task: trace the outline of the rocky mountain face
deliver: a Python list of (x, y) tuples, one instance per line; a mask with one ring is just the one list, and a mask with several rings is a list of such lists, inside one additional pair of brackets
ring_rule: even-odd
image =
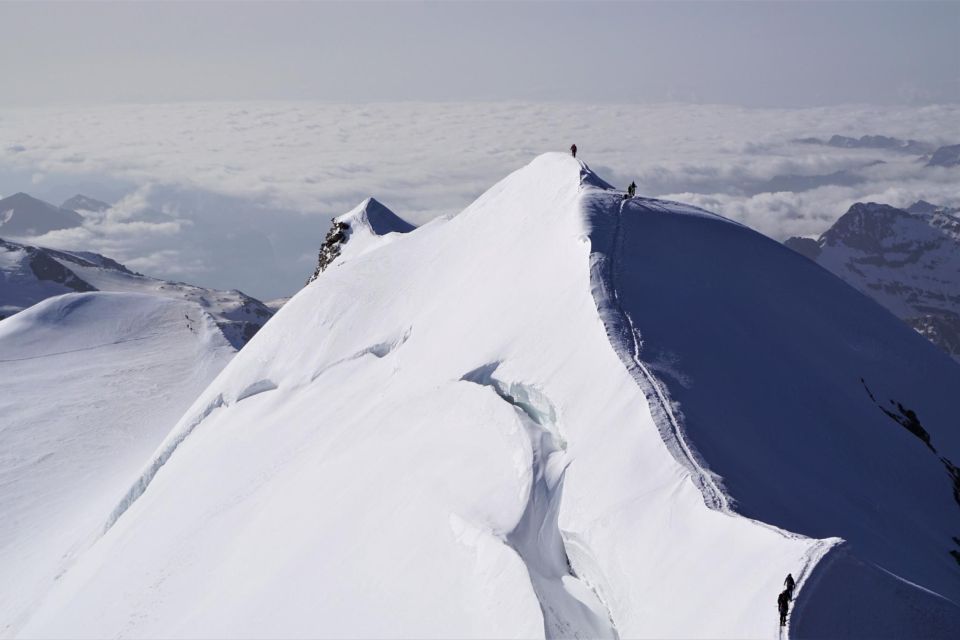
[(93, 292), (98, 291), (143, 293), (194, 302), (212, 317), (226, 338), (238, 350), (249, 341), (275, 312), (261, 302), (239, 291), (219, 291), (182, 283), (159, 280), (132, 271), (113, 259), (91, 252), (63, 251), (0, 240), (0, 319), (10, 316), (45, 299), (67, 293)]
[(342, 246), (347, 240), (350, 232), (350, 227), (348, 223), (333, 219), (332, 224), (326, 235), (319, 251), (318, 259), (318, 263), (311, 277), (307, 280), (307, 284), (312, 282), (341, 254)]
[(960, 214), (960, 210), (936, 206), (923, 200), (903, 209), (876, 203), (856, 203), (829, 229), (816, 240), (808, 238), (790, 238), (785, 244), (813, 260), (881, 304), (956, 359), (960, 360)]
[(346, 243), (352, 239), (351, 252), (355, 254), (363, 252), (371, 246), (377, 246), (382, 239), (394, 234), (404, 234), (413, 230), (415, 226), (402, 219), (380, 202), (373, 198), (367, 198), (358, 206), (346, 214), (333, 218), (332, 223), (319, 250), (318, 263), (313, 273), (307, 281), (307, 285), (314, 281), (343, 253)]

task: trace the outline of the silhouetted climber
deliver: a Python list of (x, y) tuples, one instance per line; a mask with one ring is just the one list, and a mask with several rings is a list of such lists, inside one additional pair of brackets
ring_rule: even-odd
[(630, 185), (628, 187), (627, 194), (629, 198), (633, 198), (635, 196), (636, 192), (637, 186), (633, 180)]
[(576, 144), (572, 144), (570, 148), (571, 153), (574, 158), (576, 157), (577, 152), (577, 148)]
[(789, 572), (784, 582), (784, 586), (786, 587), (786, 591), (790, 600), (792, 600), (795, 587), (795, 580)]
[(787, 590), (785, 590), (779, 594), (777, 601), (780, 618), (780, 625), (781, 627), (785, 626), (788, 612), (789, 609), (790, 595)]

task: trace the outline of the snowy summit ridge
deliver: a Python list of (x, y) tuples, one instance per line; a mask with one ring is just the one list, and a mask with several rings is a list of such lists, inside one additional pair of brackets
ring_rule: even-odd
[[(495, 637), (757, 637), (777, 635), (776, 599), (788, 572), (799, 581), (786, 633), (801, 636), (950, 636), (960, 623), (957, 538), (960, 534), (960, 477), (949, 470), (960, 457), (954, 392), (960, 385), (958, 365), (874, 303), (801, 256), (753, 231), (691, 206), (645, 198), (627, 199), (567, 154), (545, 154), (496, 184), (456, 217), (342, 248), (328, 269), (292, 298), (196, 399), (104, 520), (104, 530), (46, 592), (15, 631), (20, 636)], [(345, 217), (354, 226), (370, 202)]]
[(346, 245), (351, 241), (348, 255), (355, 255), (381, 243), (381, 238), (394, 233), (403, 234), (412, 231), (415, 227), (398, 216), (374, 198), (370, 196), (348, 213), (334, 218), (319, 252), (318, 263), (312, 276), (308, 279), (307, 284), (312, 282), (343, 253)]

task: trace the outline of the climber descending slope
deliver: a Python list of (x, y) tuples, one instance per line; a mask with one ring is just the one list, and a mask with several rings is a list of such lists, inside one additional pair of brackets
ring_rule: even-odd
[[(740, 226), (692, 207), (638, 197), (627, 200), (565, 152), (543, 155), (498, 183), (457, 216), (347, 252), (284, 306), (185, 414), (118, 508), (101, 538), (69, 568), (18, 633), (27, 637), (66, 635), (396, 637), (773, 637), (780, 630), (771, 608), (787, 573), (798, 577), (786, 632), (822, 636), (867, 633), (948, 637), (960, 622), (951, 535), (960, 535), (960, 516), (943, 460), (960, 460), (949, 389), (960, 388), (960, 368), (878, 307), (790, 250)], [(937, 454), (889, 414), (891, 398), (916, 414)], [(854, 585), (859, 604), (848, 611), (839, 605), (844, 584)]]

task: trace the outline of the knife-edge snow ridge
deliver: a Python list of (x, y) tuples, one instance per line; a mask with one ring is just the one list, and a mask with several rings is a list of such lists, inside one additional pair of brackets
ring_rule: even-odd
[[(959, 622), (954, 537), (960, 535), (960, 512), (939, 456), (960, 460), (951, 389), (960, 388), (960, 367), (874, 303), (794, 252), (740, 225), (684, 204), (624, 196), (567, 154), (545, 154), (496, 184), (456, 217), (360, 245), (293, 297), (203, 392), (161, 446), (110, 528), (55, 584), (19, 632), (24, 636), (113, 635), (416, 637), (574, 637), (592, 632), (623, 637), (754, 637), (778, 634), (776, 600), (788, 572), (799, 580), (788, 635), (915, 635), (947, 638)], [(876, 406), (892, 401), (921, 422), (938, 454)]]

